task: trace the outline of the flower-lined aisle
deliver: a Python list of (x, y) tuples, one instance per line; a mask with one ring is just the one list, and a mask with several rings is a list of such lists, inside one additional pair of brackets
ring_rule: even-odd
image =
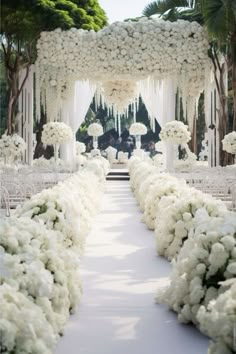
[(80, 299), (82, 290), (79, 272), (79, 257), (83, 250), (85, 238), (89, 231), (93, 216), (97, 213), (104, 187), (105, 176), (107, 172), (107, 165), (105, 159), (100, 158), (89, 161), (84, 169), (50, 189), (45, 190), (33, 196), (15, 211), (14, 216), (1, 220), (0, 231), (0, 324), (0, 353), (46, 354), (52, 353), (59, 337), (63, 332), (65, 324), (69, 317), (74, 311)]
[(173, 261), (173, 266), (168, 285), (157, 294), (157, 301), (166, 304), (178, 314), (178, 319), (182, 322), (192, 322), (205, 334), (210, 336), (213, 340), (209, 350), (210, 354), (230, 354), (235, 353), (234, 342), (235, 323), (236, 319), (235, 312), (236, 308), (235, 297), (236, 255), (236, 213), (228, 211), (223, 202), (188, 186), (184, 180), (176, 178), (168, 174), (160, 174), (157, 168), (149, 163), (134, 158), (129, 165), (132, 189), (143, 212), (143, 220), (150, 230), (155, 230), (157, 253)]
[(130, 190), (129, 181), (107, 181), (105, 193), (103, 199), (101, 211), (94, 221), (92, 229), (86, 241), (86, 248), (81, 267), (81, 277), (83, 281), (83, 296), (78, 310), (69, 320), (63, 336), (58, 343), (56, 354), (101, 354), (118, 354), (122, 353), (139, 354), (168, 354), (172, 353), (181, 354), (206, 354), (208, 345), (208, 339), (200, 334), (193, 326), (182, 325), (178, 322), (174, 313), (168, 311), (162, 306), (156, 306), (154, 299), (157, 288), (163, 286), (171, 269), (169, 262), (161, 257), (155, 255), (153, 235), (140, 221), (141, 214)]

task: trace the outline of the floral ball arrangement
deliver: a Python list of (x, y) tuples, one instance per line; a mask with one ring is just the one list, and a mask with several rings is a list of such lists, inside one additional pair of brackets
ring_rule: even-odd
[(17, 134), (9, 135), (4, 134), (0, 140), (0, 150), (3, 155), (8, 156), (14, 156), (12, 157), (18, 156), (23, 153), (26, 149), (26, 144), (23, 138)]
[(103, 135), (103, 126), (102, 128), (101, 124), (97, 123), (93, 123), (89, 125), (88, 130), (88, 134), (89, 136), (98, 137), (102, 135)]
[(147, 128), (144, 124), (140, 123), (133, 123), (130, 128), (129, 131), (130, 135), (143, 135), (147, 134)]
[(162, 141), (171, 143), (176, 144), (185, 144), (191, 140), (191, 135), (189, 131), (188, 132), (188, 127), (183, 123), (179, 121), (170, 121), (172, 122), (167, 122), (162, 129), (160, 133), (160, 137)]
[(236, 154), (236, 131), (234, 131), (224, 136), (224, 139), (222, 141), (223, 146), (223, 150), (224, 150), (229, 153), (234, 154)]
[(103, 82), (102, 85), (102, 94), (107, 105), (109, 106), (113, 106), (117, 112), (121, 113), (128, 107), (130, 103), (132, 103), (139, 94), (137, 84), (135, 81), (129, 81), (125, 80), (121, 81), (117, 80), (118, 81), (111, 81)]
[(76, 144), (76, 154), (79, 155), (86, 152), (86, 145), (84, 143), (77, 141)]
[(48, 145), (61, 144), (69, 142), (73, 137), (73, 133), (71, 128), (66, 124), (62, 122), (49, 122), (43, 126), (42, 137), (42, 141), (43, 143)]

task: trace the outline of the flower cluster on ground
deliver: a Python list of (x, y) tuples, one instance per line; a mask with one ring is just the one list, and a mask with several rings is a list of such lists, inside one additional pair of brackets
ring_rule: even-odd
[(76, 155), (79, 155), (86, 152), (86, 145), (84, 143), (77, 141), (76, 142)]
[(0, 310), (1, 314), (0, 323), (0, 351), (6, 353), (20, 352), (27, 354), (51, 354), (55, 348), (56, 342), (62, 333), (66, 322), (69, 316), (75, 309), (81, 297), (82, 287), (79, 272), (80, 256), (84, 247), (85, 238), (90, 228), (92, 218), (98, 210), (108, 165), (101, 158), (88, 161), (86, 166), (77, 173), (50, 189), (45, 190), (33, 196), (21, 206), (17, 208), (16, 213), (9, 218), (3, 219), (0, 226)]
[(157, 253), (172, 261), (173, 268), (168, 283), (157, 295), (157, 302), (166, 304), (178, 314), (178, 319), (182, 322), (192, 322), (205, 334), (211, 337), (213, 341), (209, 349), (210, 354), (235, 353), (234, 343), (235, 317), (236, 304), (235, 300), (236, 252), (236, 213), (227, 210), (224, 202), (213, 198), (209, 195), (188, 186), (185, 181), (170, 175), (162, 173), (153, 164), (134, 158), (129, 162), (129, 168), (131, 179), (131, 187), (143, 213), (143, 220), (149, 228), (155, 230)]

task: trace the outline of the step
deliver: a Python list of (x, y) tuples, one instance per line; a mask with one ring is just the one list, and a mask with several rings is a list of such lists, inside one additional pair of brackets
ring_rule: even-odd
[(109, 176), (109, 174), (106, 178), (107, 181), (129, 181), (130, 179), (130, 177), (125, 175), (126, 176), (119, 175), (115, 175)]
[(129, 173), (125, 171), (124, 172), (120, 171), (121, 172), (114, 172), (112, 171), (108, 173), (108, 176), (129, 176)]

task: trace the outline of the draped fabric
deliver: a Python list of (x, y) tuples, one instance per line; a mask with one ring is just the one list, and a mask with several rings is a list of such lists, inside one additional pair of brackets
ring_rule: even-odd
[(139, 88), (140, 94), (148, 112), (148, 114), (150, 118), (151, 127), (154, 132), (155, 130), (155, 119), (157, 120), (161, 127), (161, 121), (162, 115), (160, 111), (158, 110), (162, 107), (157, 103), (159, 103), (158, 94), (155, 88), (154, 81), (153, 79), (149, 77), (148, 79), (140, 81), (139, 84)]
[[(175, 78), (168, 78), (161, 80), (156, 80), (150, 77), (147, 79), (139, 82), (139, 88), (141, 96), (149, 114), (153, 131), (155, 131), (155, 118), (161, 127), (167, 122), (170, 121), (175, 120), (176, 94), (177, 87)], [(166, 168), (170, 171), (173, 169), (174, 153), (172, 144), (165, 144), (164, 154), (164, 158), (166, 163)]]
[(75, 85), (74, 104), (74, 110), (73, 114), (71, 118), (71, 126), (74, 132), (76, 133), (80, 126), (83, 122), (88, 111), (89, 107), (91, 103), (96, 90), (96, 85), (91, 83), (88, 79), (87, 81), (76, 81)]
[(69, 98), (68, 100), (64, 102), (62, 110), (62, 120), (71, 127), (74, 134), (74, 139), (70, 142), (61, 146), (60, 153), (61, 157), (65, 162), (73, 164), (74, 159), (76, 154), (75, 151), (75, 135), (80, 126), (83, 122), (87, 113), (96, 90), (96, 85), (91, 83), (87, 80), (88, 81), (76, 81), (74, 89), (74, 96)]
[(168, 121), (175, 119), (175, 97), (176, 87), (175, 80), (171, 79), (155, 80), (155, 78), (150, 77), (147, 79), (139, 82), (139, 88), (141, 96), (146, 107), (151, 121), (151, 126), (154, 131), (155, 129), (155, 118), (161, 127)]

